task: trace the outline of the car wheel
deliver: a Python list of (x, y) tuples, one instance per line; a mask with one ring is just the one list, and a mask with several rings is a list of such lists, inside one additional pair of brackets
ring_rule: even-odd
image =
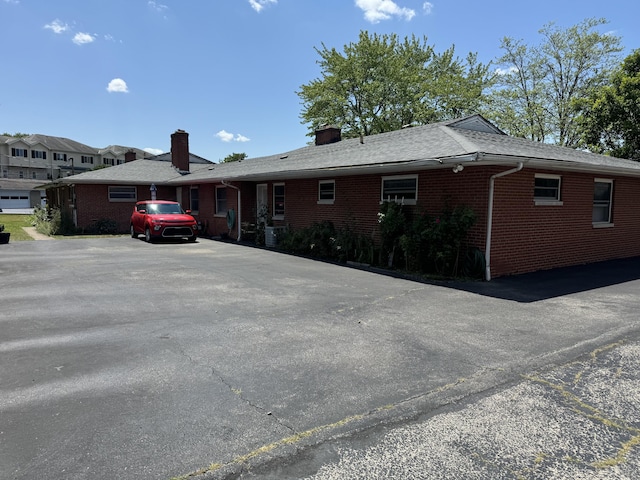
[(145, 231), (145, 241), (149, 243), (152, 241), (151, 232), (148, 226), (147, 228), (146, 226)]
[(135, 231), (133, 224), (130, 227), (130, 229), (131, 237), (135, 239), (136, 238), (138, 238), (138, 234)]
[(190, 243), (196, 242), (196, 240), (197, 236), (195, 235), (188, 237), (188, 242), (192, 242)]

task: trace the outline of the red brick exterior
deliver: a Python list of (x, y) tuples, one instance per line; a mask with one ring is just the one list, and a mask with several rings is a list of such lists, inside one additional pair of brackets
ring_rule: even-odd
[[(89, 229), (97, 221), (106, 219), (115, 221), (119, 232), (129, 232), (130, 218), (136, 201), (151, 199), (150, 185), (136, 185), (137, 199), (129, 201), (109, 201), (109, 185), (89, 185), (79, 184), (74, 187), (76, 219), (78, 228), (83, 229)], [(176, 187), (158, 186), (156, 194), (158, 199), (169, 200), (176, 200)]]
[[(495, 180), (491, 261), (491, 273), (493, 277), (558, 267), (640, 255), (640, 179), (628, 177), (611, 177), (585, 173), (547, 172), (525, 168), (521, 171)], [(285, 183), (285, 219), (273, 223), (299, 229), (324, 220), (331, 220), (337, 228), (346, 226), (377, 239), (378, 233), (377, 215), (380, 205), (382, 174), (267, 182), (269, 207), (272, 212), (273, 183)], [(420, 171), (418, 179), (418, 198), (415, 206), (408, 206), (407, 211), (414, 214), (426, 213), (437, 215), (447, 203), (452, 207), (463, 204), (473, 208), (478, 219), (470, 234), (469, 243), (485, 251), (489, 184), (491, 175), (504, 171), (511, 167), (469, 166), (455, 175), (450, 168)], [(109, 202), (107, 185), (76, 185), (75, 190), (78, 225), (84, 227), (101, 218), (115, 219), (123, 232), (127, 230), (133, 202)], [(225, 215), (215, 216), (216, 184), (199, 184), (198, 188), (199, 210), (193, 214), (202, 224), (206, 235), (216, 236), (225, 234), (237, 239), (237, 224), (229, 231)], [(613, 179), (613, 225), (606, 228), (593, 227), (592, 220), (594, 180), (598, 176)], [(549, 173), (561, 175), (561, 205), (536, 205), (533, 198), (535, 173)], [(256, 182), (237, 182), (232, 184), (241, 189), (241, 221), (256, 222)], [(159, 186), (156, 198), (174, 200), (178, 191), (182, 192), (180, 200), (185, 209), (190, 208), (190, 186), (186, 185), (180, 188)], [(318, 204), (318, 180), (335, 180), (335, 202), (331, 204)], [(238, 194), (236, 189), (226, 186), (228, 208), (238, 212)], [(147, 199), (150, 195), (148, 186), (138, 186), (138, 200)]]

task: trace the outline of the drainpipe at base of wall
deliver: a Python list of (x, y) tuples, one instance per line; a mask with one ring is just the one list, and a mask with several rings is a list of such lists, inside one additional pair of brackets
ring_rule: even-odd
[(490, 256), (491, 248), (492, 227), (493, 205), (493, 201), (495, 185), (495, 179), (520, 171), (524, 167), (524, 162), (519, 162), (515, 168), (495, 174), (490, 177), (489, 196), (486, 239), (485, 258), (486, 267), (485, 272), (485, 280), (490, 282), (491, 278)]
[(241, 225), (241, 193), (240, 188), (235, 186), (228, 183), (224, 180), (220, 181), (224, 186), (229, 187), (237, 191), (237, 216), (236, 220), (237, 228), (237, 242), (241, 241), (242, 230)]

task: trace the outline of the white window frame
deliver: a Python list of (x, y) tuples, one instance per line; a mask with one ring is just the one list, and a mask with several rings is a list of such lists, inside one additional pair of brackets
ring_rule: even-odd
[[(335, 180), (320, 180), (318, 183), (318, 197), (317, 204), (334, 204), (335, 200)], [(322, 198), (322, 185), (332, 185), (331, 198)]]
[(117, 186), (108, 186), (108, 198), (109, 202), (137, 202), (137, 186), (127, 186), (119, 185)]
[[(381, 182), (381, 198), (380, 203), (391, 201), (402, 204), (407, 205), (416, 205), (418, 196), (418, 175), (399, 175), (395, 176), (386, 176), (382, 177)], [(387, 194), (385, 197), (385, 182), (397, 180), (406, 180), (411, 179), (415, 180), (415, 193), (414, 191), (415, 198), (412, 199), (408, 199), (404, 197), (398, 198), (397, 194), (393, 197)]]
[[(606, 206), (608, 207), (608, 211), (607, 220), (603, 221), (594, 221), (592, 212), (592, 225), (596, 228), (602, 228), (613, 227), (614, 225), (612, 221), (612, 213), (613, 195), (614, 183), (613, 179), (596, 178), (594, 179), (593, 206), (593, 210), (597, 207)], [(604, 183), (610, 185), (609, 194), (609, 199), (607, 203), (600, 201), (600, 204), (596, 204), (595, 193), (595, 183)]]
[[(272, 219), (277, 220), (284, 220), (285, 216), (286, 208), (286, 196), (285, 183), (274, 183), (272, 186), (272, 198), (273, 212)], [(283, 208), (281, 213), (276, 213), (276, 187), (283, 187)]]
[(535, 189), (539, 187), (535, 187), (535, 180), (534, 181), (534, 199), (535, 205), (563, 205), (561, 198), (562, 177), (560, 175), (544, 174), (535, 174), (535, 179), (544, 179), (548, 179), (557, 180), (557, 192), (555, 198), (551, 197), (535, 197)]
[[(226, 217), (228, 209), (228, 204), (227, 206), (228, 199), (227, 192), (227, 187), (219, 185), (215, 187), (215, 216), (220, 217)], [(224, 210), (221, 209), (219, 204), (222, 202), (219, 202), (218, 192), (224, 190), (225, 199), (224, 200)]]

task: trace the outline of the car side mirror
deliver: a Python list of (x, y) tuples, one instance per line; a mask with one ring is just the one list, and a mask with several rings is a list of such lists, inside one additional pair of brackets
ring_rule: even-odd
[(192, 211), (189, 209), (184, 212), (187, 214), (191, 214)]
[(141, 214), (145, 214), (147, 213), (145, 209), (142, 209), (137, 212)]

